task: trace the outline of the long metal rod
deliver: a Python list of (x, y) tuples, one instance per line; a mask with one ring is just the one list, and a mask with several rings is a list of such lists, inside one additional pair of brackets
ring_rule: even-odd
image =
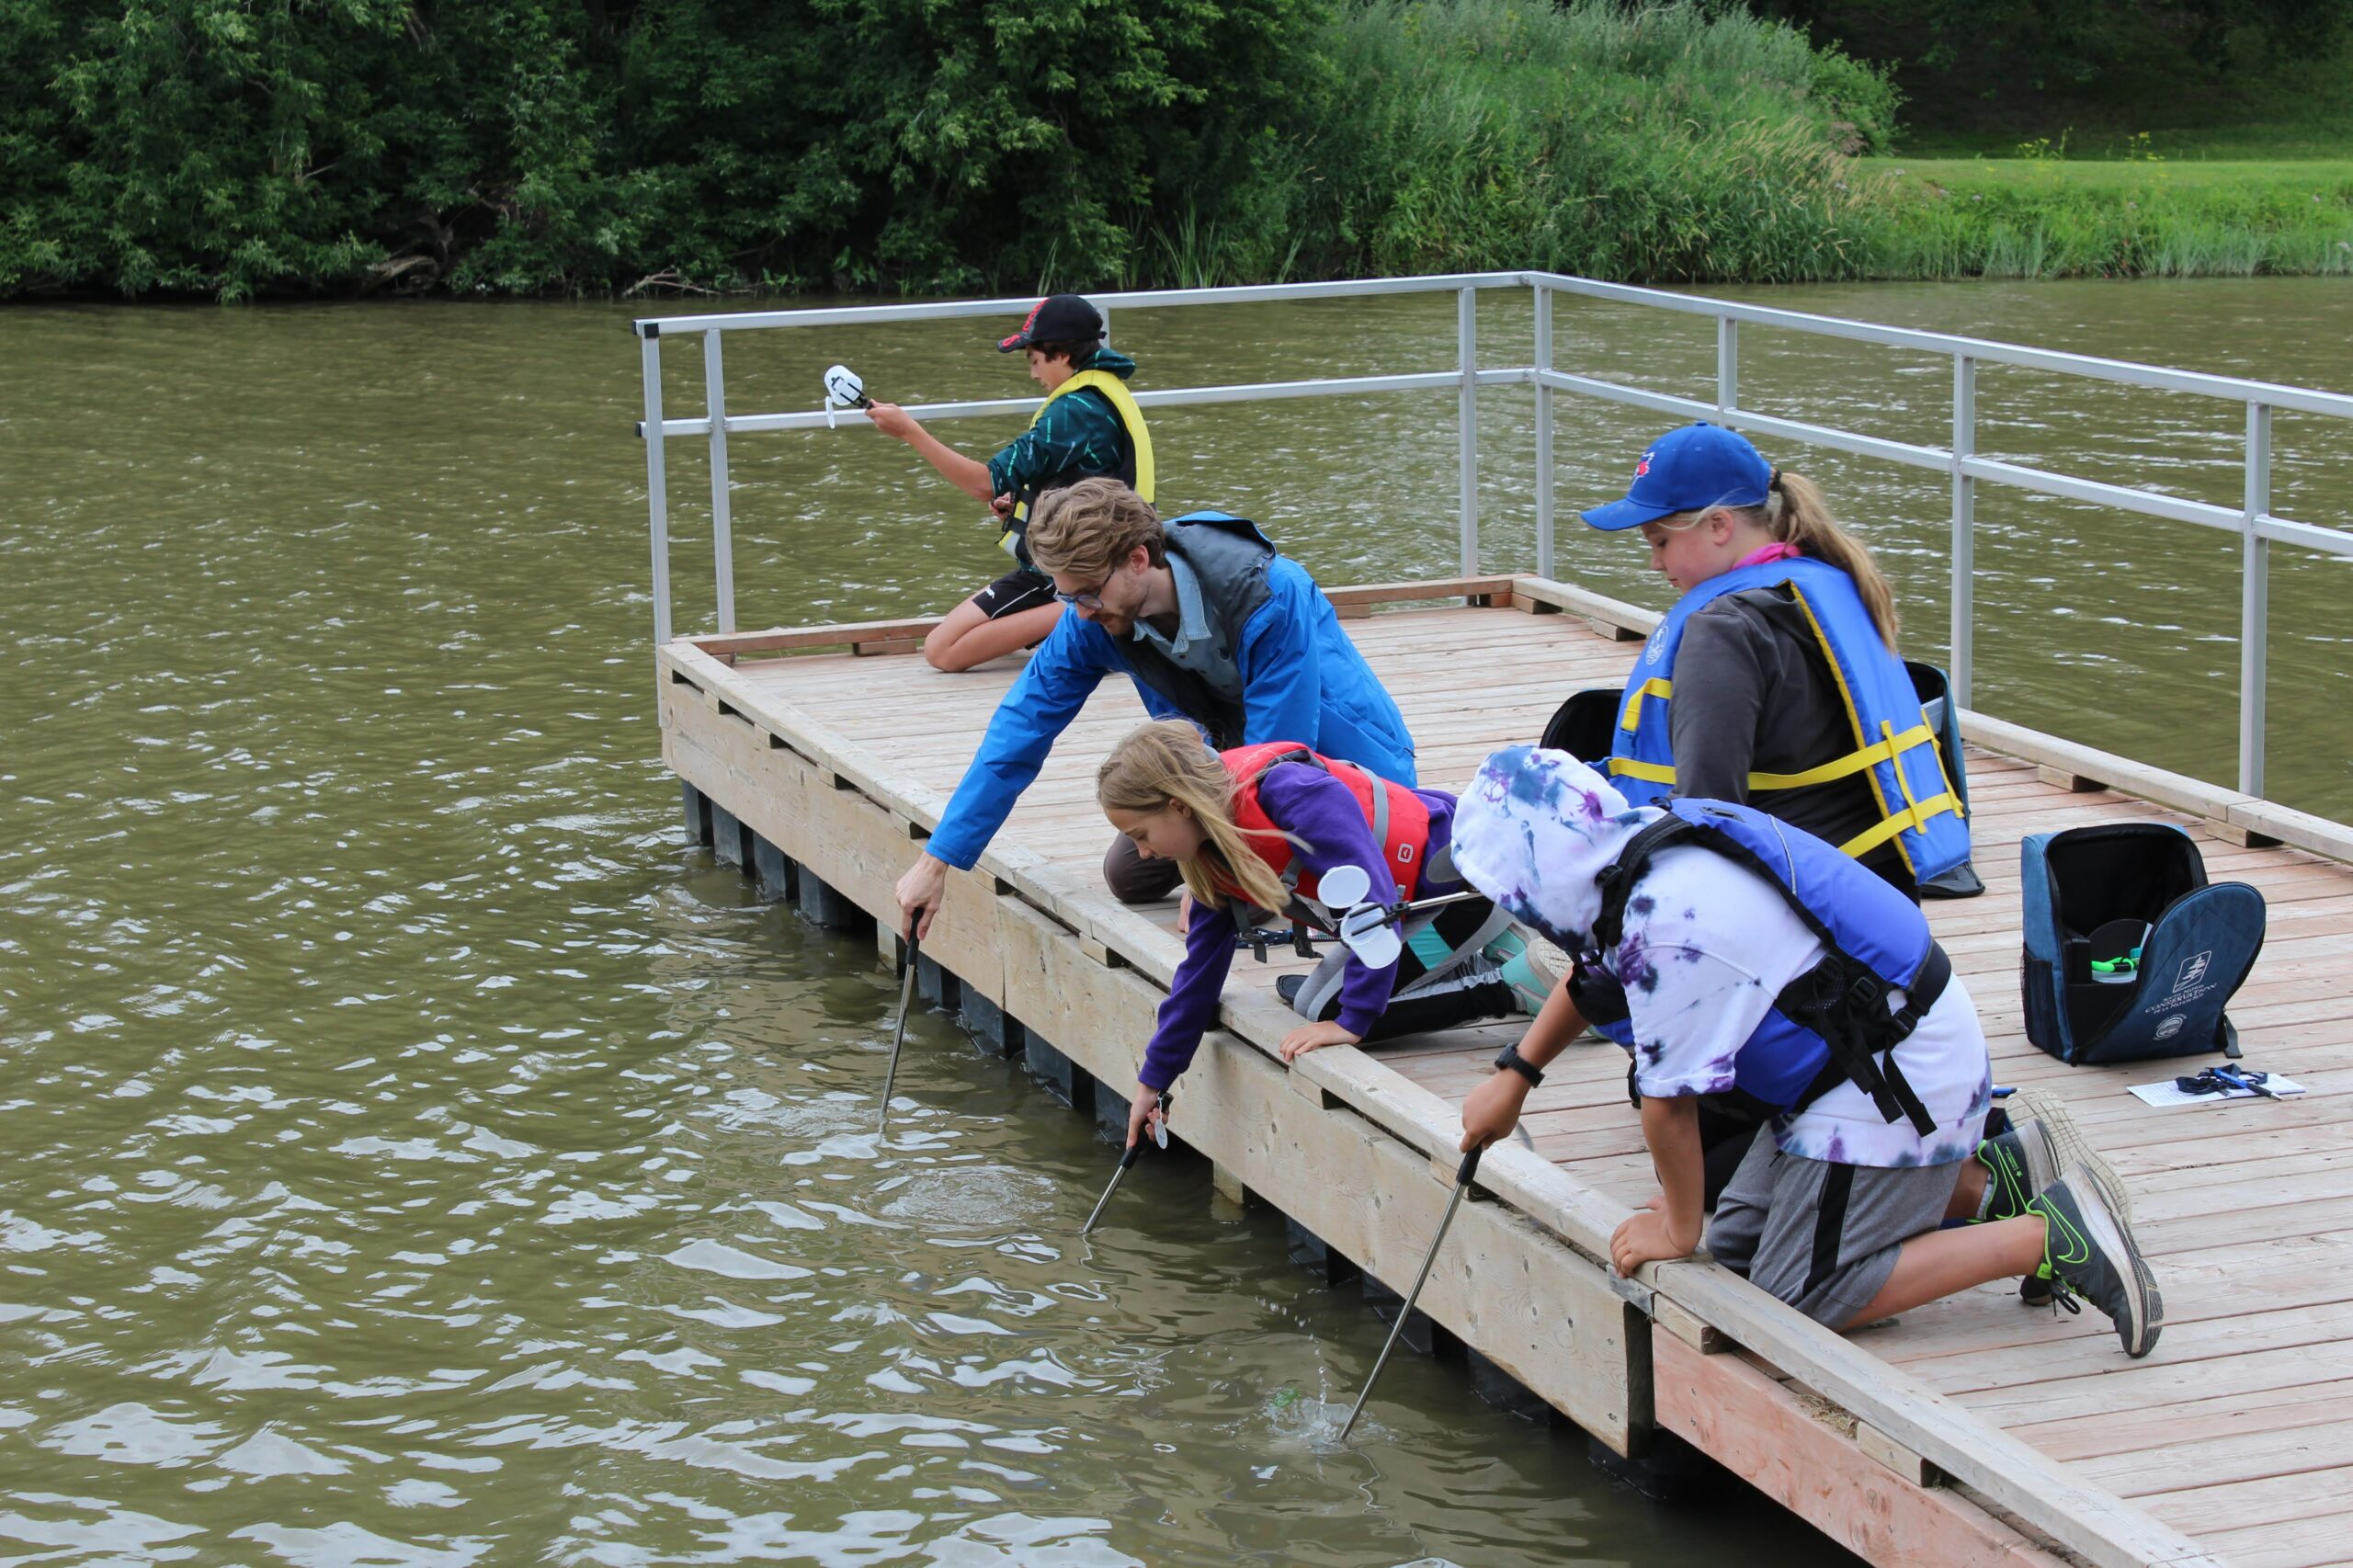
[(714, 565), (719, 633), (725, 635), (734, 631), (734, 579), (732, 547), (732, 518), (722, 357), (722, 333), (705, 334), (705, 384), (712, 506)]
[(2040, 348), (2005, 342), (1900, 327), (1558, 274), (1530, 272), (1524, 278), (1530, 287), (1537, 279), (1563, 293), (1911, 350), (1941, 357), (1965, 353), (1983, 362), (2005, 364), (2105, 381), (2181, 392), (2234, 402), (2261, 401), (2268, 405), (2353, 419), (2353, 395)]
[(1458, 294), (1458, 345), (1460, 381), (1458, 441), (1460, 477), (1460, 563), (1462, 575), (1476, 575), (1479, 568), (1479, 538), (1476, 392), (1477, 381), (1476, 322), (1476, 288), (1464, 286)]
[(652, 574), (651, 582), (654, 618), (654, 640), (657, 646), (668, 643), (671, 635), (665, 460), (663, 438), (663, 412), (659, 336), (647, 333), (641, 339)]
[(1952, 701), (1963, 710), (1972, 707), (1973, 674), (1973, 537), (1976, 481), (1961, 464), (1974, 454), (1976, 388), (1975, 361), (1966, 355), (1955, 356), (1951, 438), (1956, 461), (1951, 478), (1949, 683)]
[[(1137, 1142), (1125, 1150), (1109, 1181), (1078, 1233), (1083, 1237), (1090, 1233), (1125, 1178), (1142, 1153), (1143, 1142), (1140, 1137)], [(1166, 1117), (1175, 1098), (1172, 1089), (1160, 1093), (1160, 1107), (1162, 1117), (1155, 1143), (1164, 1150), (1166, 1146)]]
[(1540, 373), (1552, 368), (1552, 292), (1540, 281), (1534, 288), (1534, 351), (1535, 392), (1535, 515), (1537, 574), (1549, 579), (1554, 576), (1555, 547), (1554, 524), (1554, 442), (1552, 389), (1540, 379)]
[(886, 1135), (893, 1087), (917, 977), (919, 954), (918, 939), (911, 931), (908, 937), (905, 967), (892, 1048), (887, 1065), (877, 1130), (878, 1140)]
[[(1165, 308), (1353, 299), (1386, 295), (1451, 291), (1462, 288), (1526, 288), (1529, 276), (1522, 272), (1485, 272), (1269, 285), (1089, 293), (1087, 298), (1099, 308)], [(989, 316), (1020, 317), (1038, 302), (1035, 295), (899, 305), (823, 307), (813, 309), (699, 314), (637, 319), (639, 332), (653, 328), (667, 334), (721, 330), (734, 331), (946, 320)]]
[(2272, 423), (2269, 406), (2251, 402), (2246, 408), (2245, 494), (2245, 532), (2243, 548), (2241, 657), (2238, 750), (2238, 789), (2243, 794), (2263, 796), (2266, 783), (2269, 542), (2256, 528), (2269, 510), (2272, 459)]
[(1339, 1440), (1345, 1443), (1363, 1410), (1423, 1289), (1452, 1220), (1473, 1180), (1483, 1148), (1474, 1148), (1462, 1159), (1449, 1202), (1411, 1290), (1407, 1293), (1391, 1331), (1358, 1399), (1341, 1430)]

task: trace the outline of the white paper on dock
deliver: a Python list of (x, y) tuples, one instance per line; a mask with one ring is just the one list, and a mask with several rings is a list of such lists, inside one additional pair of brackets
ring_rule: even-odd
[[(2192, 1095), (2180, 1090), (2171, 1078), (2159, 1083), (2131, 1086), (2131, 1092), (2146, 1104), (2159, 1108), (2262, 1097), (2249, 1090), (2231, 1089), (2221, 1095)], [(2306, 1092), (2302, 1085), (2278, 1074), (2272, 1074), (2264, 1085), (2275, 1096), (2299, 1096)]]

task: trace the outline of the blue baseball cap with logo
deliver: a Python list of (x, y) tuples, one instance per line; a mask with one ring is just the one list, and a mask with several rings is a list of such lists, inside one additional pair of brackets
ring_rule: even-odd
[(1600, 530), (1623, 530), (1671, 515), (1719, 506), (1749, 507), (1766, 501), (1774, 472), (1771, 466), (1747, 439), (1733, 430), (1706, 423), (1696, 423), (1664, 435), (1642, 456), (1626, 498), (1581, 513), (1584, 522)]

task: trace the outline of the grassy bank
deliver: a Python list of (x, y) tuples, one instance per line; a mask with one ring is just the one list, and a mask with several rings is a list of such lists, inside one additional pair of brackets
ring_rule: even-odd
[(2143, 157), (2097, 161), (2031, 157), (1920, 160), (1897, 157), (1858, 160), (1859, 176), (1874, 186), (1877, 218), (1871, 246), (1873, 276), (1902, 278), (2240, 276), (2258, 274), (2353, 275), (2353, 157), (2301, 161), (2180, 160)]

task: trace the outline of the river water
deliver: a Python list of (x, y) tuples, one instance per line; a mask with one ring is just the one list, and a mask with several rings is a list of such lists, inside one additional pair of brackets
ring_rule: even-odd
[[(1381, 1335), (1370, 1312), (1290, 1265), (1279, 1220), (1219, 1205), (1197, 1165), (1143, 1167), (1091, 1247), (1074, 1236), (1109, 1165), (1091, 1129), (933, 1015), (913, 1028), (901, 1131), (884, 1149), (865, 1135), (894, 997), (869, 944), (813, 931), (682, 842), (653, 722), (635, 354), (624, 307), (377, 305), (237, 310), (17, 308), (0, 317), (8, 682), (0, 690), (0, 1537), (6, 1562), (244, 1563), (1537, 1563), (1820, 1561), (1822, 1541), (1751, 1498), (1677, 1515), (1611, 1488), (1581, 1444), (1481, 1405), (1454, 1369), (1408, 1358), (1388, 1373), (1369, 1435), (1344, 1451), (1325, 1440)], [(2235, 726), (2236, 550), (2222, 535), (1991, 495), (1980, 546), (1980, 703), (1995, 711), (2226, 779)], [(1155, 419), (1165, 500), (1250, 513), (1331, 583), (1450, 573), (1455, 554), (1452, 402), (1447, 395), (1168, 412)], [(996, 569), (974, 509), (870, 431), (735, 440), (743, 625), (938, 610)], [(1778, 290), (1779, 303), (2347, 389), (2353, 290), (2304, 281)], [(1122, 315), (1117, 337), (1159, 384), (1444, 367), (1453, 351), (1450, 301)], [(1985, 449), (2236, 502), (2232, 406), (1987, 371)], [(2281, 551), (2273, 592), (2273, 793), (2348, 815), (2345, 577)], [(984, 324), (745, 340), (730, 387), (736, 410), (808, 406), (831, 359), (900, 400), (1019, 393)], [(1940, 365), (1747, 334), (1746, 401), (1932, 441), (1947, 415)], [(1775, 452), (1820, 477), (1899, 577), (1924, 651), (1941, 649), (1943, 494), (1909, 475)], [(1636, 546), (1574, 530), (1570, 507), (1616, 492), (1655, 420), (1562, 400), (1563, 574), (1656, 605)], [(1703, 327), (1563, 305), (1558, 360), (1696, 392), (1712, 364)], [(1529, 563), (1527, 396), (1482, 397), (1487, 565)], [(2353, 465), (2347, 432), (2282, 416), (2277, 511), (2341, 524)], [(680, 626), (708, 624), (707, 478), (688, 443), (674, 456)], [(1523, 356), (1525, 308), (1483, 310), (1491, 362)], [(692, 411), (700, 369), (673, 347), (671, 408)], [(982, 451), (1014, 426), (976, 421), (949, 436)]]

